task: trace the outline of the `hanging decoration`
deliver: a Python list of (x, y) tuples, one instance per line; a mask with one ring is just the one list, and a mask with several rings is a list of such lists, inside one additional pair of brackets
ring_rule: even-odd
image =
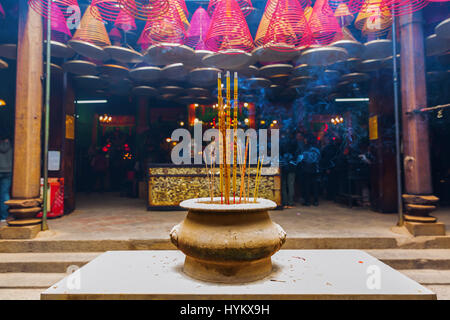
[(147, 21), (148, 18), (155, 18), (164, 14), (169, 10), (169, 0), (119, 0), (120, 6), (132, 16), (137, 19)]
[(170, 0), (176, 8), (180, 17), (180, 18), (183, 23), (185, 27), (185, 30), (188, 30), (190, 25), (189, 20), (188, 22), (187, 15), (189, 14), (185, 3), (184, 0)]
[(263, 42), (264, 46), (268, 46), (272, 49), (283, 51), (292, 51), (301, 47), (306, 47), (311, 43), (312, 35), (305, 17), (304, 12), (298, 0), (278, 0), (276, 8), (271, 19)]
[[(54, 2), (51, 9), (52, 13), (51, 22), (51, 40), (56, 41), (62, 43), (66, 43), (72, 36), (71, 32), (67, 26), (66, 20), (60, 8)], [(47, 20), (45, 20), (45, 29), (47, 24)], [(46, 32), (43, 37), (46, 39)]]
[(392, 23), (392, 17), (390, 12), (385, 7), (384, 8), (379, 0), (367, 0), (364, 6), (363, 6), (356, 19), (354, 25), (357, 29), (361, 30), (364, 35), (370, 35), (374, 37), (381, 37), (385, 35), (389, 30)]
[(277, 4), (279, 0), (268, 0), (266, 4), (265, 9), (260, 21), (256, 34), (254, 42), (257, 47), (261, 47), (264, 43), (264, 39), (266, 35), (269, 24), (271, 20)]
[(86, 42), (102, 47), (111, 45), (106, 29), (103, 23), (95, 18), (98, 14), (96, 7), (89, 6), (82, 18), (79, 27), (73, 36), (72, 40), (77, 40)]
[[(252, 0), (236, 0), (236, 1), (242, 12), (244, 16), (248, 15), (252, 12), (253, 8), (251, 1)], [(220, 2), (225, 1), (223, 0), (210, 0), (209, 3), (207, 11), (211, 16), (213, 15), (216, 8)]]
[[(57, 6), (60, 10), (64, 16), (66, 18), (72, 14), (73, 12), (71, 9), (79, 10), (79, 8), (77, 0), (52, 0), (52, 9), (53, 5)], [(49, 1), (47, 0), (28, 0), (28, 3), (31, 8), (45, 18), (49, 18), (49, 9), (48, 5)], [(53, 16), (59, 14), (52, 10), (51, 15)]]
[(253, 40), (243, 13), (238, 3), (234, 0), (220, 0), (215, 9), (211, 21), (210, 27), (206, 36), (205, 44), (208, 49), (216, 52), (234, 49), (250, 52), (253, 48)]
[(0, 5), (0, 16), (1, 18), (5, 18), (5, 12), (3, 8), (1, 2)]
[(137, 29), (136, 25), (135, 20), (132, 16), (130, 16), (126, 10), (121, 9), (115, 21), (114, 26), (124, 31), (125, 33)]
[(341, 33), (341, 28), (336, 17), (328, 4), (327, 0), (317, 0), (313, 8), (313, 10), (309, 19), (309, 24), (313, 39), (313, 44), (328, 45), (336, 36), (336, 34)]
[(121, 10), (119, 5), (119, 1), (117, 0), (92, 0), (91, 5), (91, 9), (96, 8), (96, 10), (93, 10), (92, 13), (96, 18), (100, 20), (113, 21), (116, 19)]
[(362, 8), (365, 2), (364, 0), (329, 0), (328, 2), (330, 9), (336, 13), (336, 11), (347, 11), (352, 15), (359, 12)]
[(185, 28), (180, 16), (176, 7), (175, 2), (171, 2), (168, 10), (163, 14), (148, 21), (144, 29), (145, 37), (148, 37), (152, 43), (164, 43), (179, 44), (183, 44), (185, 35)]
[(354, 16), (351, 12), (347, 4), (343, 2), (344, 3), (340, 3), (334, 12), (334, 16), (337, 18), (339, 23), (341, 27), (347, 26), (351, 24), (354, 18)]
[(200, 6), (194, 13), (192, 17), (190, 27), (187, 34), (185, 44), (192, 48), (199, 50), (202, 50), (206, 48), (205, 43), (206, 35), (208, 31), (211, 21), (210, 17), (205, 9)]

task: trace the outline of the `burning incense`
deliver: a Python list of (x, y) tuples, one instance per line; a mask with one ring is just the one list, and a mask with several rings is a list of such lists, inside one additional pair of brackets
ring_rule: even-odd
[(264, 161), (264, 155), (262, 158), (261, 164), (259, 170), (259, 175), (257, 171), (256, 187), (255, 201), (256, 203), (256, 200), (259, 190), (260, 177), (261, 177), (263, 161)]
[(241, 175), (240, 195), (239, 202), (240, 203), (241, 203), (241, 199), (244, 192), (244, 200), (245, 198), (245, 176), (246, 164), (246, 160), (249, 143), (250, 138), (247, 138), (245, 149), (245, 152), (243, 158), (243, 167)]
[[(251, 159), (251, 141), (249, 144), (249, 151), (248, 156), (249, 162), (248, 160), (249, 167), (247, 181), (247, 203), (249, 202), (250, 192), (250, 188), (249, 190), (250, 184), (249, 186), (250, 181), (250, 177)], [(246, 138), (249, 140), (250, 140), (250, 137)]]
[(233, 112), (234, 110), (233, 131), (233, 147), (234, 145), (233, 152), (234, 150), (233, 155), (234, 156), (233, 163), (233, 195), (234, 203), (236, 203), (236, 177), (237, 171), (236, 173), (237, 167), (237, 134), (238, 112), (238, 75), (236, 71), (234, 74), (234, 105)]
[[(221, 203), (223, 203), (223, 195), (224, 191), (223, 184), (223, 169), (224, 165), (223, 162), (225, 158), (224, 145), (223, 141), (224, 133), (223, 115), (224, 111), (223, 112), (222, 90), (221, 74), (219, 71), (218, 76), (218, 103), (219, 131), (220, 135), (219, 134), (219, 157), (220, 175), (219, 188), (221, 200)], [(222, 153), (222, 159), (220, 159), (221, 155), (221, 151)], [(220, 137), (221, 136), (222, 136), (222, 140)]]
[(260, 163), (260, 159), (258, 156), (258, 160), (257, 167), (255, 180), (254, 195), (254, 203), (256, 203), (256, 197), (257, 185), (258, 175)]
[(226, 161), (225, 166), (225, 202), (229, 205), (230, 195), (230, 180), (231, 176), (230, 167), (230, 147), (228, 144), (230, 140), (228, 136), (230, 131), (231, 124), (230, 123), (231, 118), (230, 111), (231, 106), (230, 101), (230, 73), (231, 72), (227, 71), (226, 76), (226, 100), (227, 98), (226, 105), (226, 133), (224, 137)]

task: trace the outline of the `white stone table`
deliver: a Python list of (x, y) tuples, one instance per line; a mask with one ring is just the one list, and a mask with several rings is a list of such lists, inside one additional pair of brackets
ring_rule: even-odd
[(431, 291), (363, 251), (357, 250), (281, 250), (272, 257), (274, 270), (271, 275), (259, 281), (240, 285), (212, 284), (191, 279), (182, 272), (184, 256), (180, 251), (170, 250), (154, 250), (150, 251), (110, 251), (102, 254), (78, 270), (49, 288), (41, 294), (41, 299), (436, 299), (436, 295)]

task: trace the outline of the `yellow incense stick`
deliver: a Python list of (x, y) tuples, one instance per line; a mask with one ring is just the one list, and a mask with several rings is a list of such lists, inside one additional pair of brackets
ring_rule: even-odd
[(219, 138), (219, 142), (218, 146), (219, 152), (219, 168), (220, 172), (219, 185), (219, 189), (221, 200), (222, 203), (223, 191), (223, 159), (222, 160), (221, 157), (221, 152), (223, 149), (223, 142), (220, 136), (222, 134), (223, 128), (223, 122), (222, 124), (223, 116), (223, 110), (222, 91), (221, 74), (219, 71), (218, 76), (218, 114)]
[(257, 168), (256, 173), (255, 181), (254, 194), (254, 201), (256, 204), (256, 193), (257, 183), (256, 183), (258, 178), (258, 174), (260, 162), (260, 158), (258, 158)]
[(238, 113), (238, 75), (236, 71), (234, 74), (234, 105), (233, 112), (234, 110), (233, 129), (233, 157), (234, 155), (233, 164), (233, 199), (235, 203), (236, 190), (237, 158), (237, 135)]
[[(245, 152), (243, 158), (243, 169), (241, 175), (240, 195), (239, 201), (240, 203), (244, 191), (244, 199), (245, 197), (245, 184), (244, 186), (245, 180), (246, 161), (246, 157), (248, 148), (249, 139), (247, 139), (246, 143)], [(242, 161), (241, 162), (242, 164)]]
[(228, 135), (230, 131), (230, 106), (231, 108), (230, 99), (230, 73), (231, 72), (227, 71), (226, 76), (226, 99), (227, 97), (226, 106), (226, 130), (225, 145), (226, 153), (225, 151), (226, 156), (225, 173), (225, 203), (229, 204), (230, 198), (230, 180), (231, 176), (230, 165), (230, 147), (228, 144), (230, 139)]
[(257, 186), (256, 189), (256, 194), (255, 198), (256, 200), (259, 191), (259, 187), (260, 179), (262, 171), (263, 162), (264, 160), (264, 155), (262, 158), (261, 164), (259, 169), (259, 173), (257, 177), (256, 186)]

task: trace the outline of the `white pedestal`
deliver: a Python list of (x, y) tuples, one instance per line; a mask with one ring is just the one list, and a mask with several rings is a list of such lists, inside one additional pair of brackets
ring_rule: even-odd
[(74, 273), (55, 284), (41, 294), (41, 299), (436, 299), (436, 294), (361, 250), (281, 250), (272, 257), (274, 270), (271, 275), (259, 281), (245, 284), (233, 285), (207, 283), (191, 279), (182, 272), (184, 256), (180, 251), (164, 250), (154, 250), (150, 251), (110, 251), (102, 254)]

